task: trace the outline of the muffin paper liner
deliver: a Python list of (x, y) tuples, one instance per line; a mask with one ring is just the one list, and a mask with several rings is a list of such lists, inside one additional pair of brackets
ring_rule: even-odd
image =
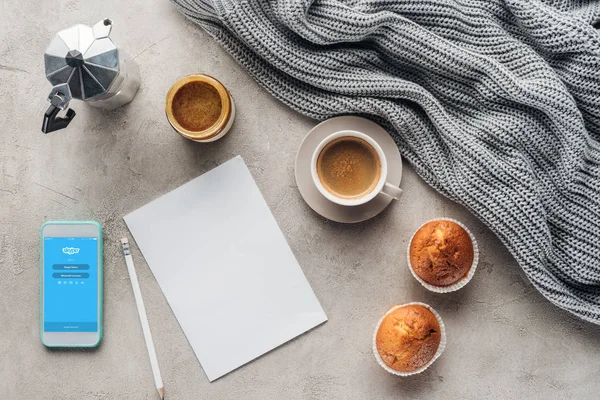
[[(437, 293), (447, 293), (459, 290), (467, 284), (472, 278), (476, 271), (479, 259), (479, 248), (475, 237), (469, 229), (464, 224), (457, 220), (449, 218), (435, 218), (424, 222), (415, 232), (408, 243), (407, 256), (408, 268), (413, 276), (422, 286), (431, 291)], [(468, 234), (472, 242), (474, 255), (472, 264), (468, 272), (466, 277), (451, 285), (447, 286), (436, 286), (426, 282), (416, 274), (412, 267), (410, 257), (410, 248), (415, 235), (422, 227), (428, 223), (442, 220), (456, 223), (464, 229)]]
[[(446, 333), (444, 324), (439, 314), (430, 306), (424, 303), (418, 302), (411, 302), (406, 304), (396, 305), (391, 308), (382, 316), (377, 325), (373, 335), (372, 346), (374, 356), (379, 365), (385, 370), (391, 374), (398, 376), (408, 376), (418, 374), (426, 370), (441, 355), (445, 348), (446, 342)], [(393, 311), (401, 307), (410, 305), (420, 305), (426, 308), (432, 312), (436, 318), (439, 324), (441, 332), (441, 339), (437, 351), (429, 362), (422, 367), (414, 371), (407, 372), (397, 371), (388, 366), (382, 359), (377, 349), (376, 342), (376, 338), (379, 328), (385, 317)]]

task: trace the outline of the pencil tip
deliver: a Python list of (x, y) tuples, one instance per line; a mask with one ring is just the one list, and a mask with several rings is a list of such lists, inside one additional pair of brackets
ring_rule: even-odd
[(161, 400), (164, 400), (164, 387), (159, 387), (161, 388), (157, 388), (159, 395), (160, 396)]

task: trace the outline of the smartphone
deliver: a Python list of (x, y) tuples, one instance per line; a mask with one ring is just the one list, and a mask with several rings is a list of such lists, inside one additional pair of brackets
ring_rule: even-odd
[(103, 254), (102, 229), (99, 223), (92, 221), (75, 222), (51, 221), (43, 224), (41, 228), (40, 297), (40, 332), (42, 343), (49, 347), (97, 347), (102, 339), (103, 301)]

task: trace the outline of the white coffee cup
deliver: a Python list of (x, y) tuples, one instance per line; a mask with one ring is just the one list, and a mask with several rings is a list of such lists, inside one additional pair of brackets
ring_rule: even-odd
[[(340, 205), (347, 206), (357, 206), (366, 203), (375, 198), (380, 192), (395, 199), (398, 199), (403, 190), (391, 183), (387, 182), (387, 172), (388, 168), (386, 156), (378, 143), (369, 136), (361, 132), (350, 130), (342, 130), (334, 133), (325, 138), (317, 147), (313, 154), (311, 164), (311, 173), (314, 183), (321, 194), (329, 200)], [(326, 189), (319, 178), (317, 171), (317, 164), (319, 156), (324, 148), (331, 142), (344, 137), (353, 137), (361, 139), (369, 144), (375, 151), (379, 160), (381, 168), (378, 182), (371, 191), (358, 198), (344, 198), (337, 196)]]

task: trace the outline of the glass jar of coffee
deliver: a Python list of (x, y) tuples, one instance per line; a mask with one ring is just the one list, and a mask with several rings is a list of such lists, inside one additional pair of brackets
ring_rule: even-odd
[(179, 79), (169, 90), (166, 97), (166, 114), (169, 122), (174, 129), (185, 138), (198, 142), (210, 142), (218, 140), (228, 132), (233, 124), (235, 116), (235, 104), (229, 92), (221, 82), (211, 76), (200, 74), (196, 74)]

